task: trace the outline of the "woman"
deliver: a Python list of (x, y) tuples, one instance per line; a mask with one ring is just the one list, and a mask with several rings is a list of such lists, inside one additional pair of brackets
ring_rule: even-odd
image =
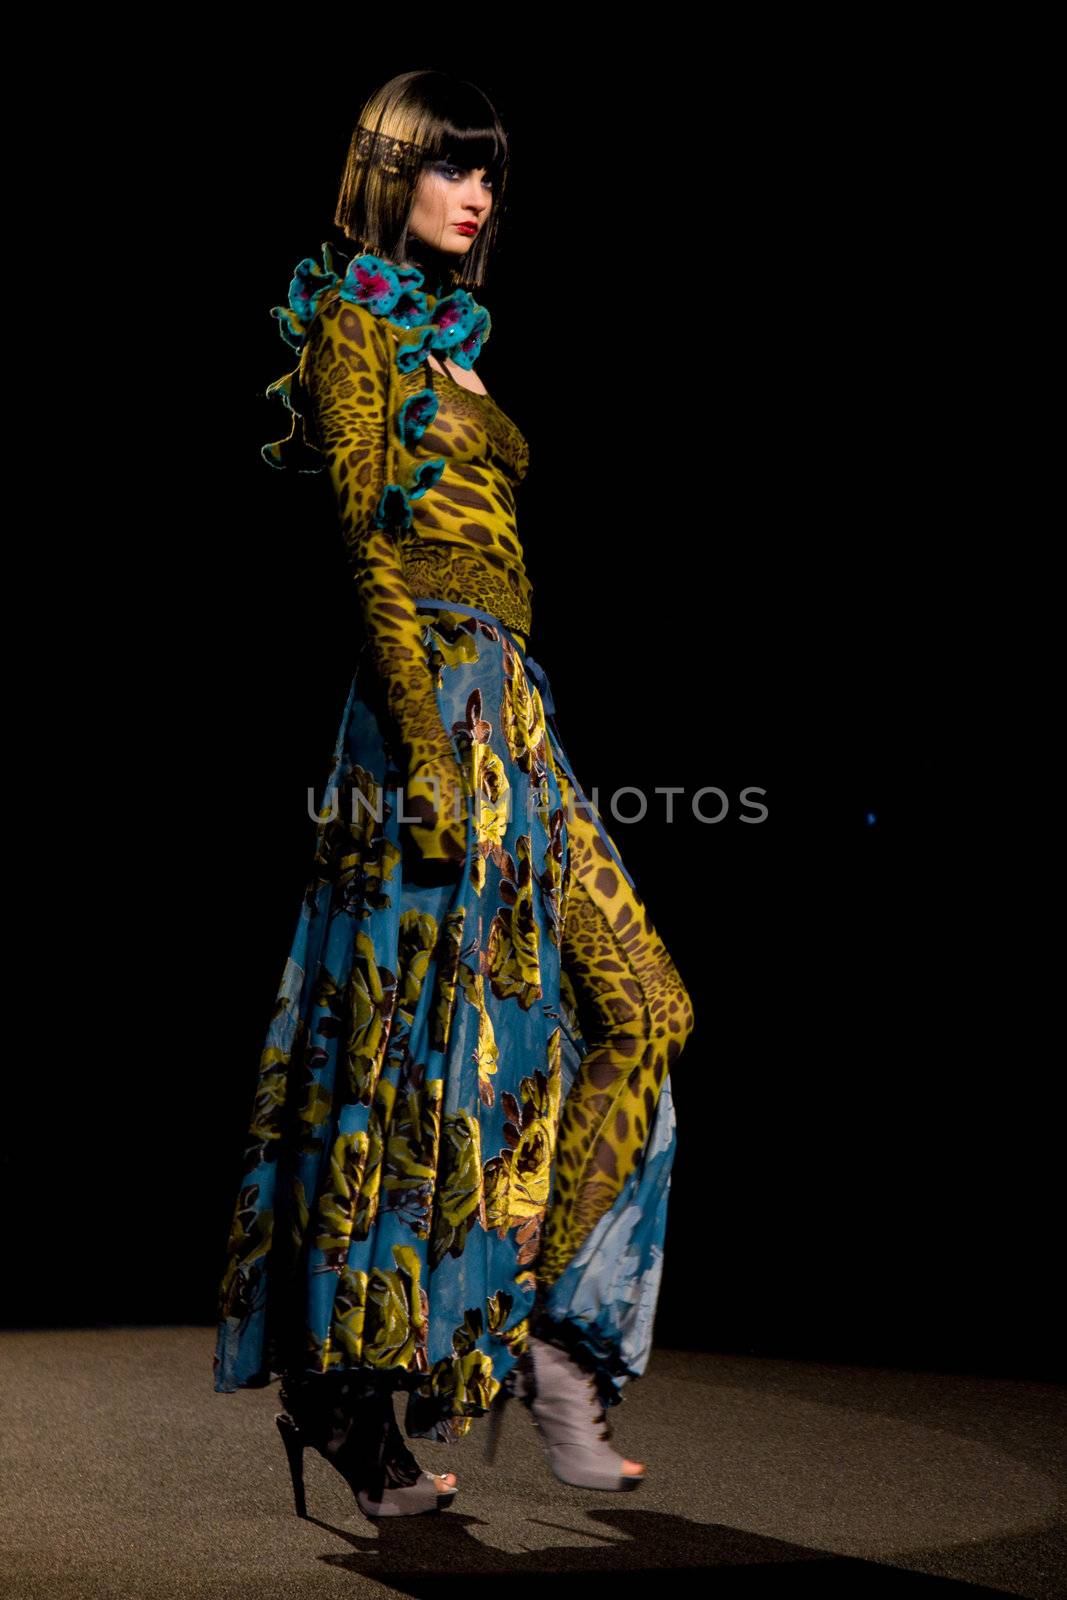
[(368, 1516), (436, 1510), (456, 1493), (455, 1475), (422, 1472), (394, 1420), (393, 1389), (406, 1391), (406, 1435), (455, 1442), (490, 1411), (492, 1448), (509, 1393), (531, 1409), (556, 1476), (579, 1487), (636, 1488), (645, 1468), (610, 1449), (606, 1411), (648, 1363), (675, 1136), (668, 1070), (692, 1030), (691, 1000), (597, 814), (581, 793), (560, 741), (547, 678), (528, 651), (532, 596), (515, 525), (514, 489), (525, 474), (529, 447), (474, 372), (492, 321), (466, 285), (480, 286), (504, 196), (507, 144), (493, 107), (474, 86), (432, 71), (396, 77), (367, 102), (354, 132), (334, 223), (359, 247), (344, 266), (330, 246), (297, 266), (287, 307), (274, 308), (300, 366), (270, 387), (293, 412), (291, 435), (263, 449), (270, 464), (330, 474), (365, 631), (320, 815), (314, 864), (262, 1059), (246, 1158), (220, 1290), (214, 1388), (225, 1393), (282, 1378), (282, 1431), (303, 1516), (302, 1451), (310, 1444), (342, 1471)]

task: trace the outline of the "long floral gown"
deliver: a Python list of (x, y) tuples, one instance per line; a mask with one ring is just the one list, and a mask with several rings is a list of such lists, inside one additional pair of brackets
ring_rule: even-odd
[[(528, 443), (491, 398), (463, 387), (442, 363), (471, 368), (492, 323), (466, 290), (431, 296), (417, 271), (365, 253), (338, 272), (330, 246), (295, 269), (288, 305), (274, 310), (301, 364), (271, 387), (293, 411), (292, 434), (263, 450), (270, 464), (331, 474), (366, 633), (347, 695), (319, 814), (315, 853), (262, 1054), (220, 1291), (213, 1387), (221, 1393), (268, 1383), (367, 1378), (405, 1391), (408, 1436), (456, 1440), (507, 1380), (531, 1330), (560, 1344), (593, 1374), (605, 1406), (648, 1365), (677, 1135), (668, 1072), (693, 1027), (690, 998), (598, 813), (581, 790), (563, 748), (547, 674), (527, 649), (532, 600), (515, 526), (514, 491), (528, 467)], [(405, 796), (405, 779), (421, 770), (460, 774), (463, 805), (448, 817)]]

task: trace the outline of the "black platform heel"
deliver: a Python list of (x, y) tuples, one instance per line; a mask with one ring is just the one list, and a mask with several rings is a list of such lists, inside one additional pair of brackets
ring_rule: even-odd
[(433, 1513), (447, 1509), (458, 1492), (458, 1486), (440, 1491), (436, 1480), (444, 1477), (422, 1469), (405, 1445), (392, 1413), (392, 1401), (381, 1397), (378, 1406), (365, 1406), (367, 1430), (355, 1439), (349, 1433), (338, 1448), (332, 1448), (325, 1435), (314, 1437), (286, 1411), (275, 1416), (290, 1468), (296, 1514), (302, 1518), (308, 1517), (304, 1481), (304, 1451), (313, 1447), (346, 1479), (361, 1510), (368, 1518)]

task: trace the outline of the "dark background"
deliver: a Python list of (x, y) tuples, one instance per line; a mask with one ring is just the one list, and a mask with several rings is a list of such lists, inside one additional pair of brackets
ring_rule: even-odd
[[(41, 177), (39, 243), (26, 252), (30, 318), (23, 445), (47, 529), (41, 635), (67, 675), (34, 727), (50, 798), (27, 853), (44, 968), (21, 1082), (30, 1094), (6, 1151), (17, 1284), (7, 1323), (212, 1322), (258, 1058), (311, 860), (307, 789), (322, 789), (360, 635), (326, 480), (270, 471), (258, 447), (288, 431), (288, 414), (263, 389), (296, 362), (271, 317), (298, 262), (327, 239), (352, 121), (371, 88), (411, 66), (440, 66), (476, 80), (497, 104), (513, 143), (501, 247), (480, 298), (494, 318), (478, 373), (531, 443), (518, 522), (536, 595), (531, 651), (550, 672), (566, 747), (587, 792), (651, 783), (684, 785), (678, 820), (607, 821), (694, 998), (698, 1027), (672, 1077), (680, 1129), (657, 1339), (663, 1345), (1046, 1374), (1057, 1364), (1048, 1267), (1054, 1237), (1049, 1118), (1018, 969), (1036, 986), (1043, 959), (1001, 911), (1008, 856), (990, 818), (990, 754), (974, 739), (992, 679), (989, 655), (969, 654), (966, 528), (953, 516), (954, 488), (971, 470), (955, 397), (967, 379), (970, 185), (983, 156), (958, 114), (951, 54), (914, 39), (721, 38), (688, 61), (533, 40), (522, 56), (423, 43), (393, 51), (334, 16), (270, 37), (174, 38), (152, 71), (72, 87), (64, 158)], [(706, 784), (724, 790), (730, 809), (716, 825), (684, 815), (688, 798)], [(762, 825), (742, 821), (747, 785), (769, 809)]]

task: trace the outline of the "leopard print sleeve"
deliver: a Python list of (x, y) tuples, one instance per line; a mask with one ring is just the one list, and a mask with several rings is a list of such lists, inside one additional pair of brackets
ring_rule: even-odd
[(404, 573), (397, 537), (382, 509), (389, 500), (393, 387), (393, 365), (386, 327), (364, 306), (335, 297), (325, 299), (312, 323), (301, 357), (300, 380), (314, 429), (335, 492), (340, 520), (359, 598), (364, 625), (405, 769), (409, 774), (425, 762), (456, 756), (452, 740), (441, 719), (423, 637), (426, 619), (420, 619)]

